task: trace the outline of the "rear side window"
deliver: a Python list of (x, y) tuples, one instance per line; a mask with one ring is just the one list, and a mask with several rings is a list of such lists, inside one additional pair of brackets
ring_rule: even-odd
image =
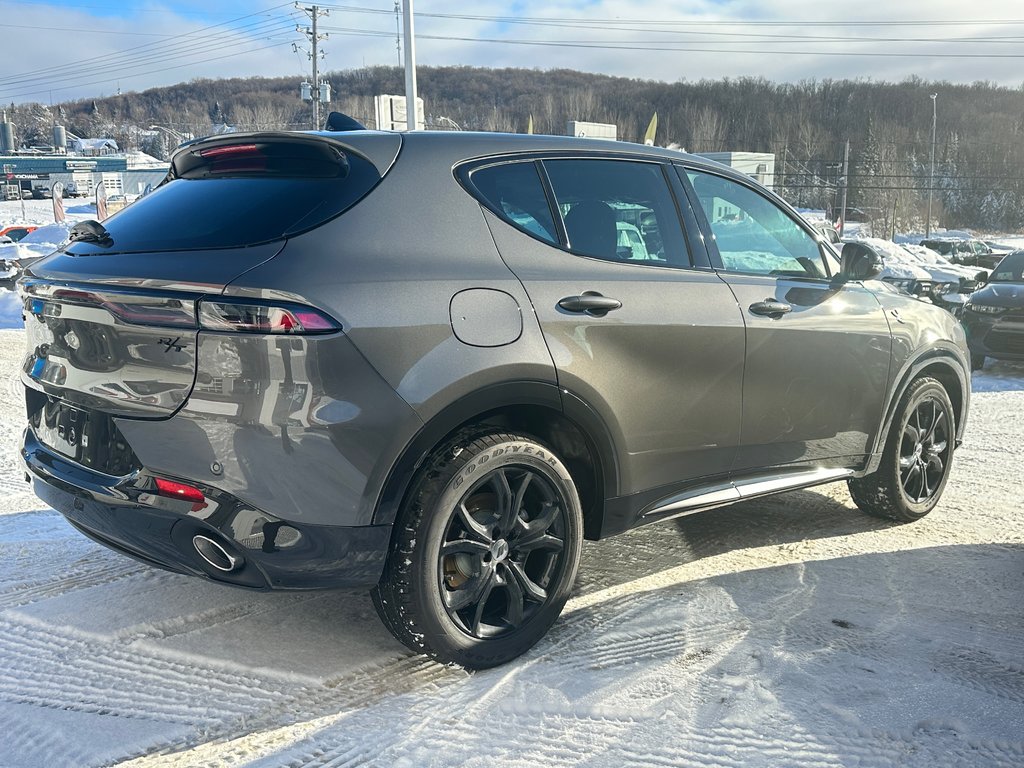
[(280, 239), (315, 227), (354, 205), (381, 180), (374, 165), (360, 156), (332, 147), (315, 147), (308, 143), (297, 148), (281, 144), (272, 147), (250, 144), (214, 148), (205, 158), (200, 150), (175, 163), (171, 174), (176, 177), (103, 222), (113, 242), (108, 248), (85, 242), (72, 243), (66, 252), (76, 255), (129, 252), (207, 249), (242, 247)]
[(490, 208), (507, 220), (537, 237), (552, 244), (558, 244), (556, 230), (535, 162), (516, 162), (481, 168), (472, 172), (471, 181)]
[(690, 261), (674, 200), (660, 164), (608, 159), (544, 160), (544, 166), (550, 180), (559, 211), (563, 218), (571, 250), (586, 256), (634, 264), (690, 266)]

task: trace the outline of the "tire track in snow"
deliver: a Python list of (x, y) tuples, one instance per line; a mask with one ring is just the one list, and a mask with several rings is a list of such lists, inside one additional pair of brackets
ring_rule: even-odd
[[(1005, 768), (1020, 764), (1024, 754), (1020, 744), (963, 738), (954, 728), (924, 724), (910, 733), (903, 734), (882, 730), (851, 727), (844, 731), (835, 728), (814, 732), (808, 731), (793, 722), (778, 722), (768, 731), (738, 726), (722, 725), (712, 730), (695, 730), (682, 724), (677, 728), (663, 722), (659, 727), (672, 729), (671, 743), (659, 747), (633, 750), (626, 740), (610, 755), (618, 761), (607, 765), (642, 765), (654, 768), (690, 766), (696, 767), (747, 768), (751, 766), (798, 765), (802, 768), (834, 768), (838, 765), (893, 766), (932, 768), (936, 766), (962, 766), (966, 768)], [(644, 737), (636, 740), (644, 744), (654, 743), (654, 739)]]
[(0, 515), (0, 610), (23, 605), (77, 590), (107, 584), (144, 571), (148, 569), (133, 560), (109, 551), (90, 541), (72, 528), (55, 511)]
[(8, 615), (0, 618), (0, 655), (6, 660), (0, 675), (0, 698), (26, 704), (131, 718), (152, 719), (183, 724), (210, 725), (245, 714), (259, 712), (293, 692), (297, 686), (286, 685), (254, 675), (240, 675), (166, 655), (80, 637), (66, 630), (14, 620)]
[(1013, 662), (1008, 658), (1001, 659), (986, 651), (976, 647), (955, 647), (936, 652), (931, 657), (932, 665), (947, 674), (956, 682), (992, 696), (1020, 704), (1024, 704), (1024, 669), (1020, 664), (1020, 655)]
[[(424, 725), (403, 731), (402, 714), (389, 707), (349, 719), (342, 727), (312, 736), (288, 749), (255, 763), (253, 768), (355, 768), (359, 766), (452, 766), (469, 764), (492, 765), (566, 766), (598, 760), (628, 734), (635, 725), (634, 720), (547, 712), (524, 712), (499, 708), (464, 714), (459, 712), (460, 705), (438, 707), (422, 700), (413, 708), (414, 722)], [(364, 733), (375, 728), (382, 734), (369, 742), (364, 738), (353, 746), (351, 733)], [(453, 730), (460, 735), (452, 739)]]
[[(232, 741), (245, 738), (261, 732), (280, 729), (323, 717), (352, 712), (353, 716), (383, 700), (415, 692), (434, 691), (448, 684), (466, 679), (467, 673), (460, 669), (441, 665), (419, 656), (404, 656), (353, 671), (327, 681), (324, 685), (293, 688), (257, 711), (209, 725), (199, 734), (154, 745), (136, 765), (160, 764), (159, 757), (166, 756), (176, 765), (196, 766), (188, 755), (189, 750), (201, 746), (224, 745), (223, 753), (233, 752)], [(330, 759), (349, 759), (349, 764), (365, 753), (378, 753), (382, 746), (374, 739), (366, 736), (373, 731), (360, 732), (360, 748), (354, 752), (352, 745), (332, 745), (335, 749), (329, 754), (324, 750), (316, 749), (317, 755)], [(296, 765), (310, 765), (309, 760), (320, 759), (309, 752)], [(282, 758), (276, 757), (266, 765), (276, 768), (285, 765)], [(211, 758), (208, 765), (223, 765), (223, 760)], [(344, 733), (351, 733), (347, 727), (341, 726)], [(346, 758), (346, 749), (353, 754)]]
[(10, 755), (34, 755), (40, 758), (36, 765), (52, 768), (56, 766), (69, 766), (80, 765), (85, 762), (69, 741), (61, 735), (52, 733), (46, 727), (40, 727), (39, 723), (26, 712), (22, 713), (8, 706), (4, 711), (4, 744), (3, 753), (0, 757), (0, 765), (10, 765), (1, 761), (9, 759)]

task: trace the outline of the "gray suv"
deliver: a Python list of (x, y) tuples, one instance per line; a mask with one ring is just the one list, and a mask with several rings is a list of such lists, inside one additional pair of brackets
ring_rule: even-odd
[[(553, 623), (573, 589), (583, 539), (599, 539), (650, 523), (779, 492), (845, 479), (859, 508), (907, 522), (929, 513), (942, 493), (969, 409), (969, 362), (963, 331), (948, 312), (885, 289), (873, 253), (847, 244), (841, 257), (783, 201), (742, 174), (698, 157), (630, 144), (569, 138), (488, 134), (350, 132), (231, 134), (180, 147), (162, 186), (105, 222), (78, 224), (67, 246), (31, 266), (22, 281), (28, 345), (23, 369), (28, 421), (21, 452), (36, 493), (87, 536), (146, 563), (244, 588), (369, 587), (382, 621), (405, 645), (443, 661), (479, 668), (509, 661), (535, 644)], [(621, 231), (638, 234), (644, 247), (622, 242)]]

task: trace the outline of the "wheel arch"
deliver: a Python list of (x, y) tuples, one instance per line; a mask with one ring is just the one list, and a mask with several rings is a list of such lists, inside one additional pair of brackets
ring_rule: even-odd
[(618, 470), (612, 438), (597, 413), (581, 399), (550, 382), (512, 382), (489, 386), (459, 399), (425, 423), (394, 463), (380, 492), (374, 513), (374, 524), (393, 524), (420, 466), (435, 449), (462, 431), (488, 426), (504, 431), (523, 432), (549, 445), (565, 463), (577, 487), (584, 513), (584, 536), (589, 539), (597, 538), (602, 525), (605, 499), (618, 496)]
[(939, 344), (923, 351), (906, 362), (897, 375), (896, 384), (890, 391), (880, 427), (875, 436), (872, 450), (864, 474), (869, 474), (878, 468), (887, 435), (901, 400), (912, 383), (923, 376), (930, 376), (936, 379), (943, 385), (953, 405), (956, 430), (957, 446), (962, 438), (970, 401), (970, 375), (961, 350), (952, 345)]

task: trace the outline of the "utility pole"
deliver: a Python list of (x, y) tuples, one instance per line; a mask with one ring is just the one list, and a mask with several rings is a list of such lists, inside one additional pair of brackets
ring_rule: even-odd
[(848, 138), (845, 143), (844, 156), (842, 170), (842, 184), (840, 208), (840, 222), (839, 235), (841, 239), (844, 233), (846, 219), (847, 198), (848, 186), (849, 162), (850, 142)]
[(926, 238), (930, 238), (930, 231), (932, 216), (932, 201), (934, 182), (935, 158), (936, 130), (936, 121), (937, 113), (936, 109), (937, 93), (930, 95), (933, 105), (933, 115), (931, 144), (930, 163), (930, 170), (928, 194), (927, 216), (926, 221)]
[(328, 38), (328, 34), (317, 34), (317, 22), (319, 17), (329, 15), (329, 9), (321, 9), (318, 5), (302, 6), (296, 1), (295, 7), (310, 17), (311, 21), (311, 27), (296, 26), (296, 31), (306, 36), (311, 45), (312, 75), (311, 83), (302, 85), (301, 94), (303, 99), (312, 101), (313, 109), (312, 114), (314, 130), (319, 130), (321, 126), (320, 113), (321, 102), (329, 101), (329, 83), (320, 84), (318, 66), (319, 58), (323, 55), (318, 48), (319, 42)]
[(413, 132), (417, 127), (417, 111), (416, 107), (417, 97), (415, 52), (414, 37), (413, 6), (413, 0), (404, 0), (405, 64), (406, 103), (407, 117), (407, 129)]
[(399, 0), (395, 0), (394, 7), (394, 11), (396, 23), (396, 36), (395, 40), (397, 60), (398, 67), (401, 68), (402, 64), (401, 22), (401, 8)]

